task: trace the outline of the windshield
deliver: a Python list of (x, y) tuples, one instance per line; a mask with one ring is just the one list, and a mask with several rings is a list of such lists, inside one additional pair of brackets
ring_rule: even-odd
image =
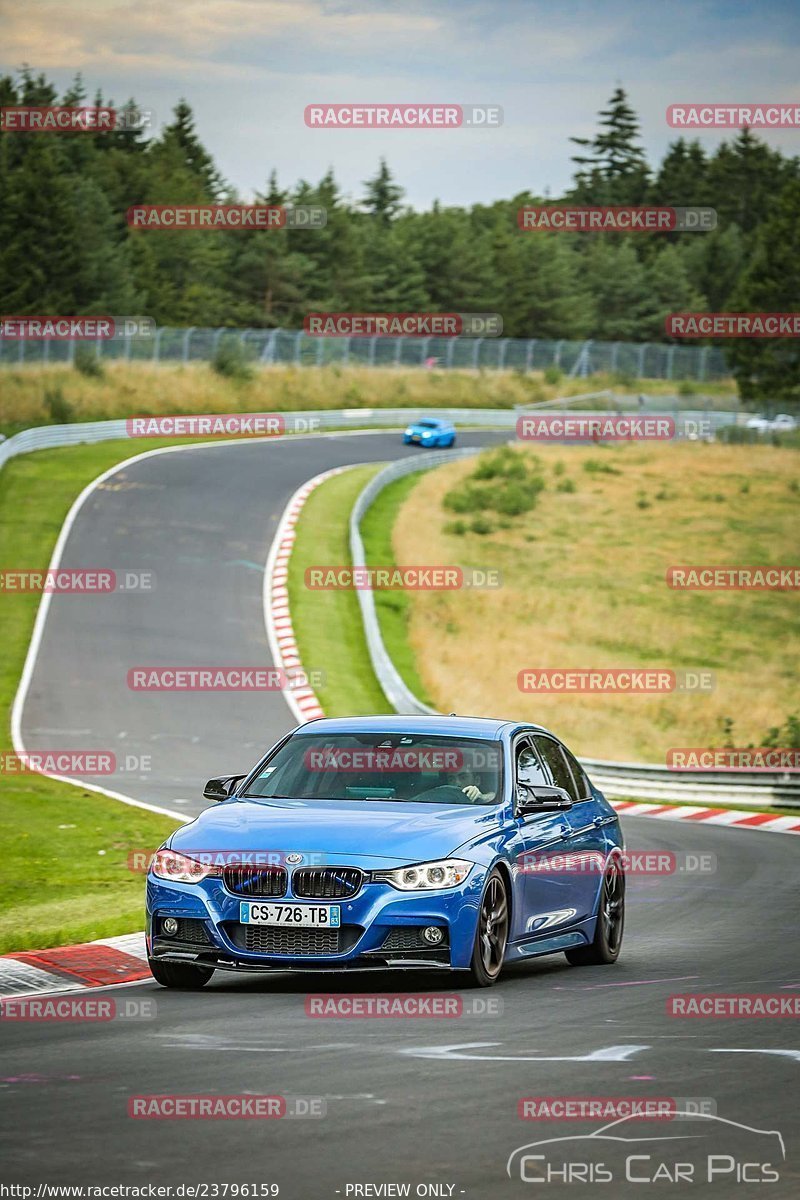
[(275, 753), (248, 787), (246, 795), (271, 798), (370, 800), (440, 804), (474, 804), (489, 805), (500, 800), (502, 783), (502, 750), (499, 742), (455, 737), (370, 733), (294, 736)]
[(435, 429), (439, 427), (439, 422), (435, 420), (431, 419), (423, 419), (418, 422), (418, 426), (422, 428), (431, 428)]

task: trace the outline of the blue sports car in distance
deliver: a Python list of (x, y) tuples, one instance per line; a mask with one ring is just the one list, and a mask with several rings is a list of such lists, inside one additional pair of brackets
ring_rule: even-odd
[(464, 972), (479, 987), (495, 983), (505, 963), (563, 951), (572, 965), (613, 963), (619, 955), (624, 923), (625, 884), (622, 835), (617, 815), (566, 747), (552, 734), (538, 726), (482, 718), (395, 716), (314, 720), (299, 727), (276, 744), (248, 774), (209, 780), (204, 795), (219, 802), (173, 834), (153, 858), (147, 878), (147, 949), (152, 976), (165, 987), (202, 988), (216, 969), (242, 971), (432, 968)]
[(412, 423), (403, 431), (403, 444), (419, 444), (426, 447), (448, 448), (455, 444), (456, 432), (454, 425), (447, 421), (439, 418), (427, 417)]

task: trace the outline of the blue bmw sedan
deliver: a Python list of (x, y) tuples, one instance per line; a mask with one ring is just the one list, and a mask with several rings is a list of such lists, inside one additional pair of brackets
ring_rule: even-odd
[(429, 448), (448, 448), (455, 445), (456, 437), (455, 425), (441, 418), (426, 417), (412, 423), (403, 431), (403, 444), (417, 444)]
[(273, 746), (248, 774), (209, 780), (204, 795), (218, 803), (175, 832), (153, 857), (147, 879), (147, 947), (152, 976), (165, 987), (201, 988), (216, 971), (439, 969), (461, 972), (478, 987), (494, 984), (506, 963), (563, 951), (572, 965), (614, 963), (619, 955), (624, 925), (625, 884), (622, 835), (617, 815), (564, 744), (542, 727), (482, 718), (395, 716), (314, 720), (299, 727)]

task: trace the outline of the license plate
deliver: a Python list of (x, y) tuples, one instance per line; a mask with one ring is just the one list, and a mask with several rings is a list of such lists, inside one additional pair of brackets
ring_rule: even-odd
[(420, 440), (420, 435), (412, 435), (411, 441), (414, 442), (419, 442)]
[(240, 906), (240, 923), (254, 923), (283, 926), (329, 928), (340, 928), (340, 905), (302, 905), (282, 903), (249, 902), (241, 901)]

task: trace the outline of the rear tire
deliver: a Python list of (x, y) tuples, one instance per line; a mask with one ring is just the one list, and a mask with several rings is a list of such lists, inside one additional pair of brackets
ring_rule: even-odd
[(495, 984), (502, 971), (509, 930), (509, 900), (505, 880), (500, 871), (495, 869), (490, 874), (480, 903), (474, 948), (468, 977), (471, 986), (488, 987)]
[(613, 860), (606, 869), (601, 889), (594, 939), (590, 945), (582, 946), (565, 951), (566, 959), (574, 966), (595, 965), (609, 965), (615, 963), (619, 957), (624, 929), (625, 903), (625, 877), (621, 868)]
[(214, 973), (213, 968), (198, 966), (188, 963), (171, 963), (149, 958), (148, 963), (152, 975), (155, 981), (164, 987), (183, 990), (199, 990), (209, 981)]

